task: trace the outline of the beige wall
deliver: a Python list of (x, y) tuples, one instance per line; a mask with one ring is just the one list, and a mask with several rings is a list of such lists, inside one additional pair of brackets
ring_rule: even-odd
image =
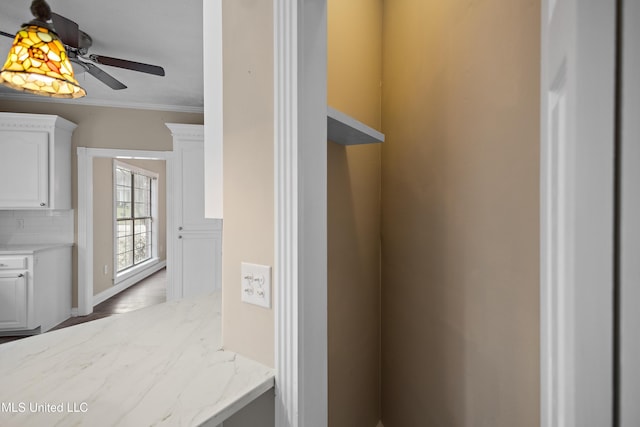
[[(241, 261), (274, 266), (273, 113), (273, 54), (272, 1), (223, 0), (224, 141), (223, 166), (224, 171), (223, 196), (224, 213), (223, 256), (223, 341), (225, 348), (245, 355), (270, 366), (274, 366), (274, 323), (273, 310), (246, 304), (240, 301), (240, 265)], [(273, 301), (279, 286), (274, 282)]]
[[(164, 124), (168, 123), (203, 124), (203, 113), (185, 113), (89, 106), (76, 104), (44, 102), (19, 102), (1, 100), (0, 105), (0, 111), (9, 112), (44, 114), (56, 114), (77, 124), (78, 128), (74, 132), (72, 140), (72, 206), (76, 213), (76, 237), (77, 233), (77, 147), (126, 149), (145, 150), (171, 151), (173, 140), (169, 130)], [(77, 247), (73, 249), (73, 307), (77, 306)]]
[(539, 224), (539, 12), (539, 0), (440, 1), (398, 0), (385, 2), (383, 28), (383, 128), (388, 140), (383, 144), (382, 213), (382, 420), (385, 427), (420, 426), (539, 426)]
[[(93, 285), (94, 295), (109, 289), (113, 284), (114, 261), (113, 218), (113, 158), (94, 158), (93, 163), (94, 178), (93, 185), (94, 216), (93, 220), (94, 226), (94, 280)], [(158, 229), (158, 257), (161, 261), (166, 259), (166, 166), (164, 160), (141, 160), (127, 159), (120, 162), (141, 168), (158, 174), (158, 217), (156, 222)], [(108, 273), (104, 274), (104, 265), (108, 265)]]
[[(380, 170), (380, 145), (356, 146), (346, 147), (329, 141), (328, 146), (328, 277), (329, 425), (333, 427), (375, 426), (380, 418)], [(375, 128), (380, 129), (381, 104), (382, 0), (328, 0), (328, 104)]]
[[(113, 217), (113, 160), (108, 158), (97, 158), (93, 160), (93, 205), (94, 213), (93, 217), (94, 229), (94, 242), (93, 249), (94, 253), (93, 266), (93, 294), (94, 296), (110, 288), (113, 284)], [(108, 273), (104, 275), (103, 268), (104, 264), (108, 266)]]

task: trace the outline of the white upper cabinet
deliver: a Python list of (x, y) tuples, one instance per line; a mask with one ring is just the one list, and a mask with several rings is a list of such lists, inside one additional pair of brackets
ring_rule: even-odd
[(71, 137), (76, 125), (58, 116), (52, 115), (19, 114), (14, 113), (0, 113), (0, 209), (71, 209)]

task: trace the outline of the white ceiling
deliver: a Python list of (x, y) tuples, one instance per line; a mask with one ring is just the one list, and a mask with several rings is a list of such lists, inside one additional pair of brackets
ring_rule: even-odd
[[(114, 91), (87, 73), (76, 74), (76, 78), (87, 93), (87, 98), (61, 101), (82, 104), (145, 108), (179, 111), (203, 112), (202, 0), (47, 0), (53, 11), (78, 23), (81, 30), (89, 34), (94, 41), (89, 53), (120, 58), (164, 67), (166, 76), (162, 77), (108, 66), (98, 65), (105, 71), (126, 85), (127, 89)], [(32, 19), (29, 9), (32, 0), (0, 0), (0, 30), (14, 34), (22, 24)], [(0, 85), (0, 99), (32, 99), (41, 97), (18, 92)], [(12, 40), (0, 35), (0, 67), (4, 62)], [(78, 67), (74, 67), (76, 73), (83, 71)]]

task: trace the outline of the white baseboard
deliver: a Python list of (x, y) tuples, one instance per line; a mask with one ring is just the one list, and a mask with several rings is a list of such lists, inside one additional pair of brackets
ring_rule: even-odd
[[(94, 307), (99, 304), (130, 287), (154, 273), (166, 267), (166, 260), (154, 264), (120, 282), (116, 285), (98, 294), (93, 296), (93, 305)], [(77, 317), (77, 307), (72, 310), (72, 317), (73, 314), (74, 309)]]
[(70, 317), (78, 317), (78, 309), (77, 307), (73, 307), (71, 310), (70, 315)]

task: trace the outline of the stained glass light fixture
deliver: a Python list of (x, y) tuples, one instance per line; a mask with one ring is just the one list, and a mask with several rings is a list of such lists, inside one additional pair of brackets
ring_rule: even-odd
[(6, 61), (0, 73), (0, 83), (14, 89), (40, 95), (61, 98), (77, 98), (85, 96), (86, 92), (75, 79), (72, 66), (64, 46), (50, 24), (46, 23), (51, 19), (51, 10), (44, 0), (34, 0), (30, 9), (36, 18), (28, 23), (23, 25), (16, 35)]

